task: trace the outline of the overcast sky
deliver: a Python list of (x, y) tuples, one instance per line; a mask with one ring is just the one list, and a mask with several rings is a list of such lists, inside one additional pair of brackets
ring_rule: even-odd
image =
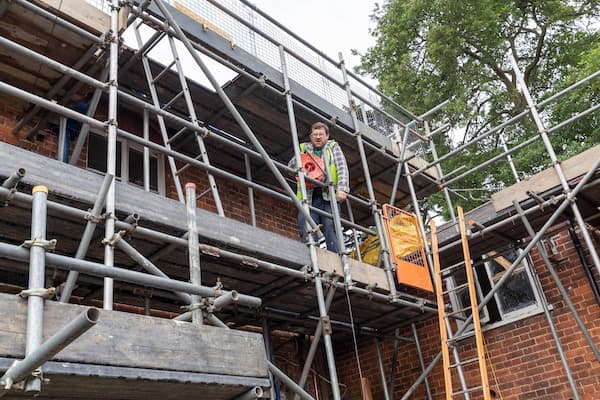
[[(375, 27), (369, 17), (372, 13), (375, 6), (376, 0), (306, 0), (302, 1), (286, 0), (251, 0), (256, 6), (335, 60), (338, 60), (338, 53), (342, 52), (348, 68), (359, 64), (359, 58), (351, 56), (350, 49), (355, 49), (362, 53), (375, 42), (369, 33), (369, 28)], [(377, 1), (382, 4), (382, 0)]]

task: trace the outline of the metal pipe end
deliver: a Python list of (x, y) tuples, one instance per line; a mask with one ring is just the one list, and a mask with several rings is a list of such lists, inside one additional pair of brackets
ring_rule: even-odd
[(136, 213), (132, 213), (126, 217), (125, 222), (129, 223), (130, 224), (134, 224), (138, 223), (140, 219), (140, 215)]
[(17, 175), (19, 178), (23, 178), (24, 177), (26, 173), (26, 169), (24, 168), (19, 168), (17, 171)]
[(254, 388), (254, 393), (257, 398), (259, 398), (263, 396), (263, 389), (260, 387), (258, 386)]
[(235, 302), (237, 302), (239, 299), (239, 294), (236, 290), (232, 290), (230, 293), (232, 301)]
[(85, 315), (88, 322), (95, 324), (98, 320), (100, 315), (100, 311), (97, 308), (91, 307), (85, 311)]

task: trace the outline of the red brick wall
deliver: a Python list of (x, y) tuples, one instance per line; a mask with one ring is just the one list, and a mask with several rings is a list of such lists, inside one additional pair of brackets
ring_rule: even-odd
[[(542, 313), (483, 332), (492, 361), (488, 366), (488, 372), (491, 389), (498, 394), (495, 398), (509, 400), (541, 400), (572, 399), (573, 397), (546, 319)], [(547, 298), (553, 309), (551, 313), (581, 399), (600, 399), (600, 362), (596, 361), (566, 304), (536, 251), (532, 255)], [(596, 302), (576, 252), (566, 230), (556, 233), (555, 240), (559, 253), (553, 258), (560, 262), (557, 268), (560, 278), (596, 345), (600, 347), (600, 306)], [(414, 383), (421, 372), (414, 344), (400, 342), (396, 378), (395, 399), (400, 399)], [(349, 347), (336, 349), (338, 370), (340, 382), (349, 385), (349, 392), (345, 399), (360, 399), (360, 382), (353, 349)], [(375, 348), (371, 339), (362, 339), (358, 345), (363, 375), (369, 379), (375, 399), (383, 399)], [(433, 318), (416, 325), (425, 361), (428, 366), (440, 350), (438, 319)], [(428, 379), (434, 399), (445, 399), (441, 361), (433, 370)], [(390, 371), (393, 349), (393, 339), (387, 339), (380, 344), (387, 377)], [(474, 338), (467, 338), (460, 348), (461, 359), (468, 359), (475, 354)], [(410, 399), (427, 399), (424, 385), (420, 385)], [(478, 371), (472, 367), (464, 369), (468, 380), (475, 379)], [(411, 328), (407, 327), (399, 332), (402, 337), (412, 337)], [(472, 396), (475, 400), (481, 397)]]
[[(277, 199), (254, 190), (256, 221), (258, 227), (267, 230), (295, 239), (299, 237), (296, 225), (296, 211), (292, 204)], [(41, 131), (31, 139), (20, 139), (12, 133), (12, 129), (23, 114), (22, 110), (14, 108), (6, 102), (0, 102), (0, 140), (48, 157), (56, 158), (57, 149), (57, 135), (48, 128)], [(217, 184), (226, 217), (251, 224), (249, 200), (247, 188), (241, 184), (217, 177)], [(208, 186), (207, 173), (197, 168), (190, 168), (182, 174), (181, 179), (182, 187), (187, 181), (196, 183), (198, 194), (203, 192)], [(120, 112), (118, 116), (120, 127), (128, 132), (140, 134), (142, 129), (142, 122), (140, 118), (132, 117), (128, 112)], [(166, 157), (165, 158), (166, 192), (169, 198), (177, 198), (175, 188)], [(198, 207), (216, 212), (216, 208), (211, 192), (198, 200)], [(101, 104), (96, 115), (96, 119), (103, 120), (107, 118), (106, 106)], [(86, 150), (85, 145), (77, 164), (83, 168), (86, 164)], [(153, 131), (150, 139), (160, 144), (161, 140), (159, 132)], [(27, 132), (35, 125), (35, 121), (24, 127), (23, 132)], [(75, 145), (75, 141), (71, 141), (71, 151)], [(178, 168), (183, 167), (183, 162), (178, 162)], [(220, 166), (213, 161), (214, 166)]]
[[(13, 128), (23, 114), (21, 110), (14, 108), (11, 104), (6, 101), (0, 101), (0, 141), (8, 143), (48, 157), (56, 157), (57, 143), (57, 136), (53, 135), (46, 131), (42, 131), (35, 137), (28, 139), (20, 139), (11, 132)], [(21, 130), (24, 134), (34, 127), (35, 123), (30, 123)], [(43, 139), (44, 135), (47, 138)]]

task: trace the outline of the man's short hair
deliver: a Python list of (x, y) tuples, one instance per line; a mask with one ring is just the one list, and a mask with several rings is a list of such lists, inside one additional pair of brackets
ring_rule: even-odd
[(316, 122), (311, 125), (310, 132), (311, 134), (314, 130), (319, 129), (324, 129), (325, 131), (327, 136), (329, 136), (329, 129), (328, 125), (322, 122)]

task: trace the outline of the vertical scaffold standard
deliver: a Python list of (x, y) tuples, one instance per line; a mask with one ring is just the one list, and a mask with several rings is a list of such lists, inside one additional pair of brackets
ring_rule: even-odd
[(396, 265), (396, 273), (398, 282), (404, 284), (422, 289), (428, 291), (433, 292), (433, 287), (426, 259), (423, 239), (420, 234), (416, 215), (407, 212), (388, 204), (383, 205), (384, 224), (389, 243), (393, 261)]

